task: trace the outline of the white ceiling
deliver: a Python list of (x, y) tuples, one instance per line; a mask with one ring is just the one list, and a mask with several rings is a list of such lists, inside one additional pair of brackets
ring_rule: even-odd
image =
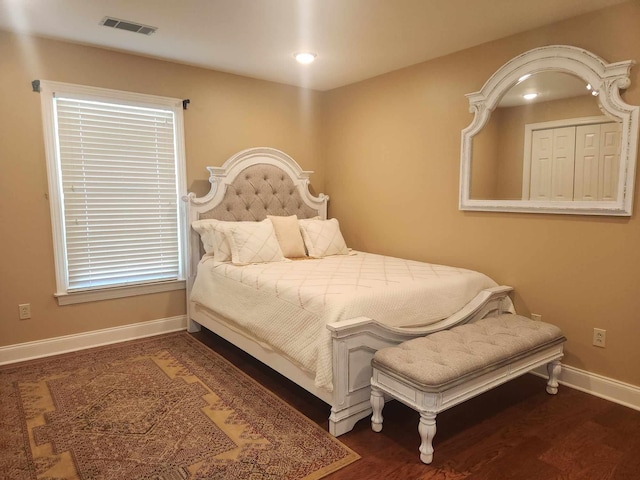
[[(246, 76), (319, 90), (328, 90), (520, 32), (619, 3), (625, 0), (0, 0), (0, 29), (29, 33), (184, 63)], [(106, 16), (158, 27), (157, 33), (148, 36), (101, 26), (100, 21)], [(314, 63), (304, 66), (294, 62), (293, 52), (309, 49), (319, 55)]]

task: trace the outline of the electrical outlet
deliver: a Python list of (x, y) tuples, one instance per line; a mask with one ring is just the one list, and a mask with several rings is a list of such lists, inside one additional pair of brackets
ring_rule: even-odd
[(542, 315), (540, 314), (531, 313), (531, 319), (535, 321), (541, 321), (542, 319)]
[(593, 333), (593, 345), (599, 347), (604, 348), (606, 345), (606, 330), (602, 329), (594, 328)]
[(19, 304), (19, 317), (21, 320), (30, 319), (31, 317), (31, 308), (30, 304)]

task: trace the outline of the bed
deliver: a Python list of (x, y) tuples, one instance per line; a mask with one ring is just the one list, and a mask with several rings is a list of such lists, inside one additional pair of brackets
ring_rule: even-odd
[[(309, 192), (309, 171), (305, 171), (288, 155), (273, 148), (252, 148), (233, 155), (220, 167), (208, 167), (211, 189), (203, 198), (191, 193), (185, 197), (188, 224), (187, 305), (190, 332), (205, 327), (258, 359), (330, 405), (329, 430), (335, 437), (350, 431), (358, 420), (370, 414), (371, 359), (376, 350), (420, 336), (512, 310), (509, 287), (499, 285), (483, 274), (459, 268), (430, 264), (347, 249), (336, 219), (327, 219), (328, 196)], [(291, 226), (292, 218), (304, 241), (304, 259), (292, 254), (283, 259), (282, 251), (297, 252), (298, 248), (283, 245), (283, 225)], [(275, 237), (283, 248), (270, 249)]]

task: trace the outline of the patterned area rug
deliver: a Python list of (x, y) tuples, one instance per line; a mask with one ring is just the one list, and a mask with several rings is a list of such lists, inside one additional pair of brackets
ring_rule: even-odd
[(168, 480), (201, 479), (249, 480), (318, 479), (358, 459), (358, 455), (215, 353), (185, 333), (181, 332), (53, 357), (0, 367), (0, 478), (13, 480), (106, 479), (122, 480), (149, 479)]

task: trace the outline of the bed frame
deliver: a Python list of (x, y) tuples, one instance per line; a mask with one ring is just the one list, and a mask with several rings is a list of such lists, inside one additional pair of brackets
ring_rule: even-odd
[(291, 380), (331, 406), (329, 421), (329, 433), (338, 436), (350, 431), (358, 420), (371, 414), (370, 398), (371, 360), (376, 350), (417, 337), (489, 316), (505, 313), (510, 307), (508, 295), (512, 287), (502, 286), (483, 290), (461, 310), (449, 317), (426, 327), (416, 328), (394, 328), (378, 323), (375, 319), (360, 317), (327, 325), (332, 334), (333, 362), (333, 392), (315, 387), (313, 374), (301, 368), (294, 362), (237, 327), (232, 322), (213, 311), (189, 300), (199, 261), (203, 253), (199, 235), (189, 227), (193, 221), (208, 218), (232, 221), (262, 220), (268, 215), (296, 215), (300, 218), (320, 217), (326, 220), (328, 196), (321, 194), (314, 196), (309, 191), (309, 171), (303, 171), (293, 159), (281, 151), (270, 148), (252, 148), (238, 153), (230, 158), (220, 167), (209, 167), (211, 188), (207, 195), (197, 198), (193, 192), (184, 197), (188, 214), (187, 310), (190, 332), (199, 331), (202, 326), (222, 337)]

